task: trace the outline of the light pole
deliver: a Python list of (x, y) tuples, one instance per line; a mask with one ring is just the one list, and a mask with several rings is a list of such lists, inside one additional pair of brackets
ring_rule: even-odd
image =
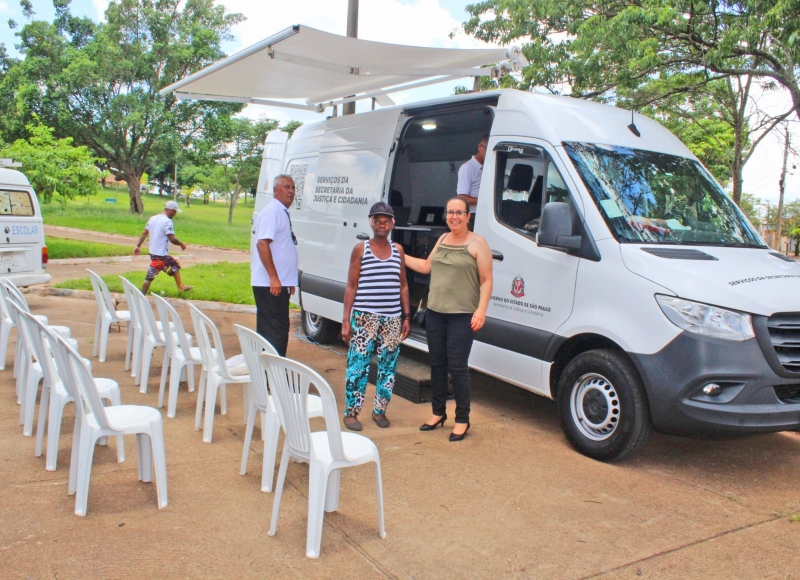
[[(359, 0), (348, 0), (347, 32), (347, 36), (353, 38), (358, 38), (358, 8)], [(348, 115), (355, 114), (355, 102), (343, 103), (343, 115)]]

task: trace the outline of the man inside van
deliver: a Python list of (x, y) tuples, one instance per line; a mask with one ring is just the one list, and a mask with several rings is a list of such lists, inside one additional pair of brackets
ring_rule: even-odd
[(257, 251), (251, 258), (251, 282), (257, 309), (257, 332), (273, 346), (281, 357), (285, 357), (288, 345), (289, 321), (289, 299), (298, 284), (298, 255), (296, 247), (297, 241), (293, 232), (288, 210), (295, 197), (295, 182), (291, 176), (280, 174), (273, 179), (273, 199), (260, 213), (255, 224), (256, 244)]
[(477, 147), (477, 153), (468, 161), (459, 168), (456, 194), (468, 204), (470, 212), (470, 230), (474, 220), (474, 216), (480, 188), (483, 168), (489, 136), (487, 133), (480, 140)]
[(186, 249), (186, 244), (177, 239), (174, 233), (173, 217), (178, 213), (182, 213), (176, 201), (170, 201), (165, 204), (164, 211), (151, 217), (148, 221), (138, 241), (133, 253), (138, 257), (142, 245), (147, 237), (150, 236), (149, 250), (151, 261), (141, 291), (146, 295), (153, 280), (162, 271), (173, 277), (180, 293), (193, 290), (193, 286), (186, 286), (182, 284), (180, 273), (181, 267), (177, 260), (169, 255), (169, 247), (170, 243), (181, 247), (182, 251)]

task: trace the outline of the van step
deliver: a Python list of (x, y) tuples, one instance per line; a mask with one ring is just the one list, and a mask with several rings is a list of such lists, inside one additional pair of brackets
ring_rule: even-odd
[[(408, 400), (416, 404), (430, 402), (431, 398), (430, 379), (430, 367), (425, 363), (401, 354), (398, 358), (393, 394)], [(373, 361), (370, 365), (369, 370), (368, 381), (373, 384), (377, 384), (377, 364)]]

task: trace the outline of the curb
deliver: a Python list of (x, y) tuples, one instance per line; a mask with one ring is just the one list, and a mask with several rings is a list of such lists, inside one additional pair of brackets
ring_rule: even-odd
[[(233, 313), (256, 314), (256, 306), (215, 302), (211, 301), (187, 300), (165, 297), (166, 300), (173, 306), (177, 308), (188, 308), (188, 304), (192, 304), (202, 311), (216, 311)], [(26, 293), (42, 296), (70, 297), (84, 299), (95, 300), (94, 292), (85, 290), (76, 290), (63, 288), (45, 287), (43, 288), (28, 288)], [(127, 303), (124, 294), (111, 293), (112, 297), (119, 303)], [(152, 298), (148, 296), (148, 301), (153, 302)]]

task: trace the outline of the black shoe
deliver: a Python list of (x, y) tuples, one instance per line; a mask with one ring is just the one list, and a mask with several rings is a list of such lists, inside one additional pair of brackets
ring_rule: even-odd
[(454, 433), (450, 433), (452, 434), (449, 436), (449, 441), (454, 442), (463, 440), (465, 438), (466, 434), (470, 427), (470, 423), (467, 423), (467, 427), (466, 429), (462, 434), (458, 435)]
[(445, 413), (438, 422), (432, 425), (426, 423), (418, 428), (422, 431), (433, 431), (436, 427), (441, 425), (443, 427), (447, 417)]
[(388, 428), (391, 424), (387, 417), (386, 417), (385, 413), (377, 414), (373, 412), (372, 417), (376, 424), (381, 428)]
[(343, 420), (344, 426), (348, 429), (354, 431), (362, 431), (362, 424), (358, 421), (357, 416), (346, 416)]

